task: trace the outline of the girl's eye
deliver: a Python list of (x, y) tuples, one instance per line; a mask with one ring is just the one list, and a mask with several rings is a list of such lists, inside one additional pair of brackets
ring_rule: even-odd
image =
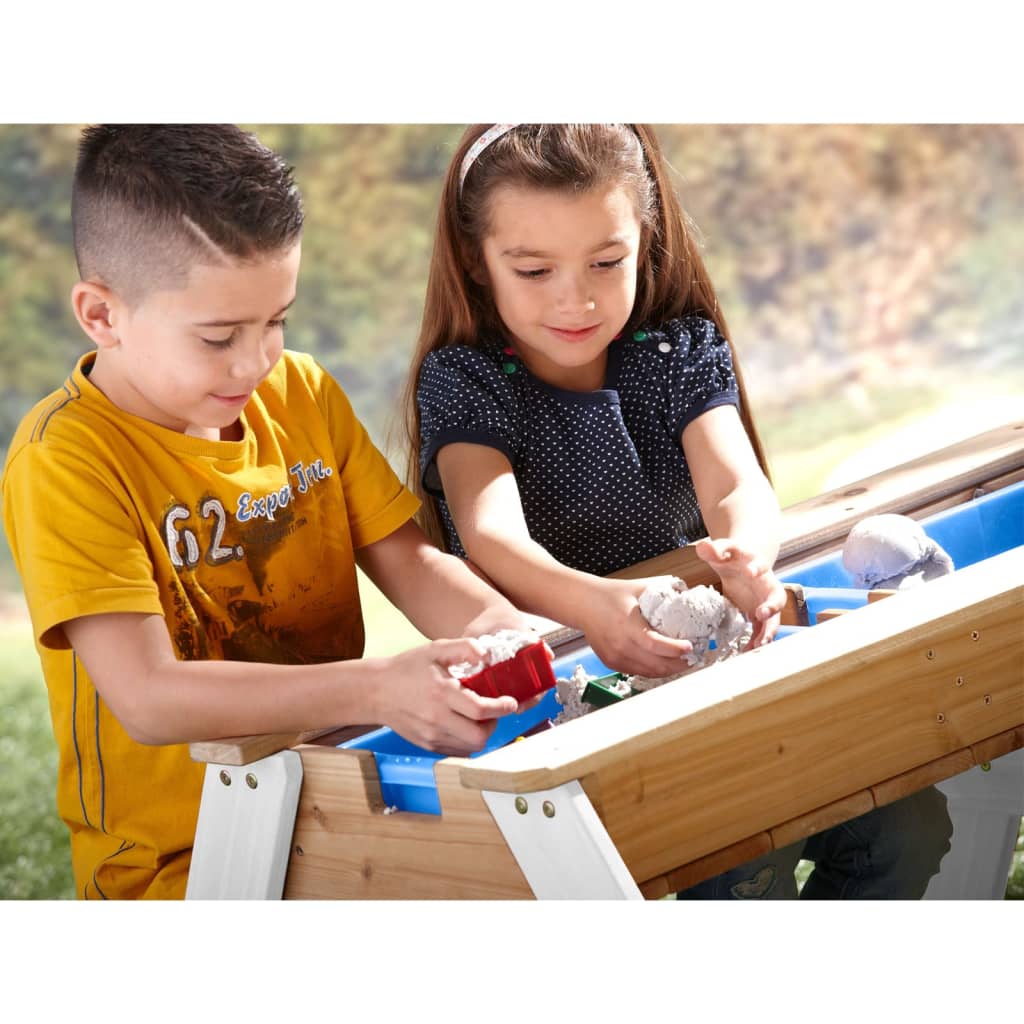
[(272, 329), (284, 329), (287, 324), (287, 318), (283, 317), (279, 319), (268, 321), (268, 327)]
[(614, 260), (597, 262), (596, 267), (602, 270), (608, 270), (618, 268), (624, 263), (625, 258), (624, 256)]
[(538, 280), (548, 273), (547, 269), (540, 268), (542, 269), (521, 270), (517, 269), (514, 271), (517, 276), (523, 279), (530, 280)]

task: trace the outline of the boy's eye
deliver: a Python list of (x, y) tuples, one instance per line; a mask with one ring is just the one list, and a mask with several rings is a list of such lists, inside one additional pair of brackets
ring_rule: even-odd
[(279, 319), (268, 321), (268, 327), (272, 329), (284, 329), (287, 324), (287, 318), (283, 317)]
[(230, 347), (235, 340), (236, 336), (235, 331), (226, 338), (222, 339), (201, 338), (201, 340), (208, 346), (218, 349), (225, 349)]

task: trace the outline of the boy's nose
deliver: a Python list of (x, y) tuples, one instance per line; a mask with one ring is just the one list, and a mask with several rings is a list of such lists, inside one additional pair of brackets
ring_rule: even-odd
[(230, 373), (233, 377), (240, 380), (253, 381), (262, 379), (270, 365), (270, 355), (268, 351), (268, 346), (262, 338), (245, 344), (236, 346), (233, 351), (233, 356)]

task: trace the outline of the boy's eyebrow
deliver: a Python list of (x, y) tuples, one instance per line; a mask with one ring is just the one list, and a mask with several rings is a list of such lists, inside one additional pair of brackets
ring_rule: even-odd
[[(502, 252), (501, 256), (512, 258), (544, 258), (549, 254), (541, 250), (535, 250), (524, 247), (513, 247)], [(615, 246), (626, 244), (626, 239), (618, 236), (614, 236), (594, 246), (590, 251), (591, 254), (596, 253)]]
[[(222, 327), (244, 325), (260, 322), (259, 319), (235, 320), (228, 319), (224, 320), (216, 320), (197, 322), (192, 325), (195, 327)], [(290, 308), (295, 303), (295, 297), (276, 313), (272, 319), (278, 318)]]

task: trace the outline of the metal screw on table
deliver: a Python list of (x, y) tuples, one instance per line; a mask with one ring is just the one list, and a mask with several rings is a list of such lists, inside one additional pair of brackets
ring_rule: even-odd
[(227, 786), (231, 786), (231, 777), (229, 773), (225, 770), (221, 770), (219, 774), (219, 778), (223, 785)]
[(522, 797), (516, 797), (514, 802), (515, 808), (519, 814), (526, 814), (528, 809), (527, 801)]
[(255, 790), (258, 785), (258, 781), (256, 776), (251, 773), (247, 773), (245, 777), (245, 781), (249, 788)]

